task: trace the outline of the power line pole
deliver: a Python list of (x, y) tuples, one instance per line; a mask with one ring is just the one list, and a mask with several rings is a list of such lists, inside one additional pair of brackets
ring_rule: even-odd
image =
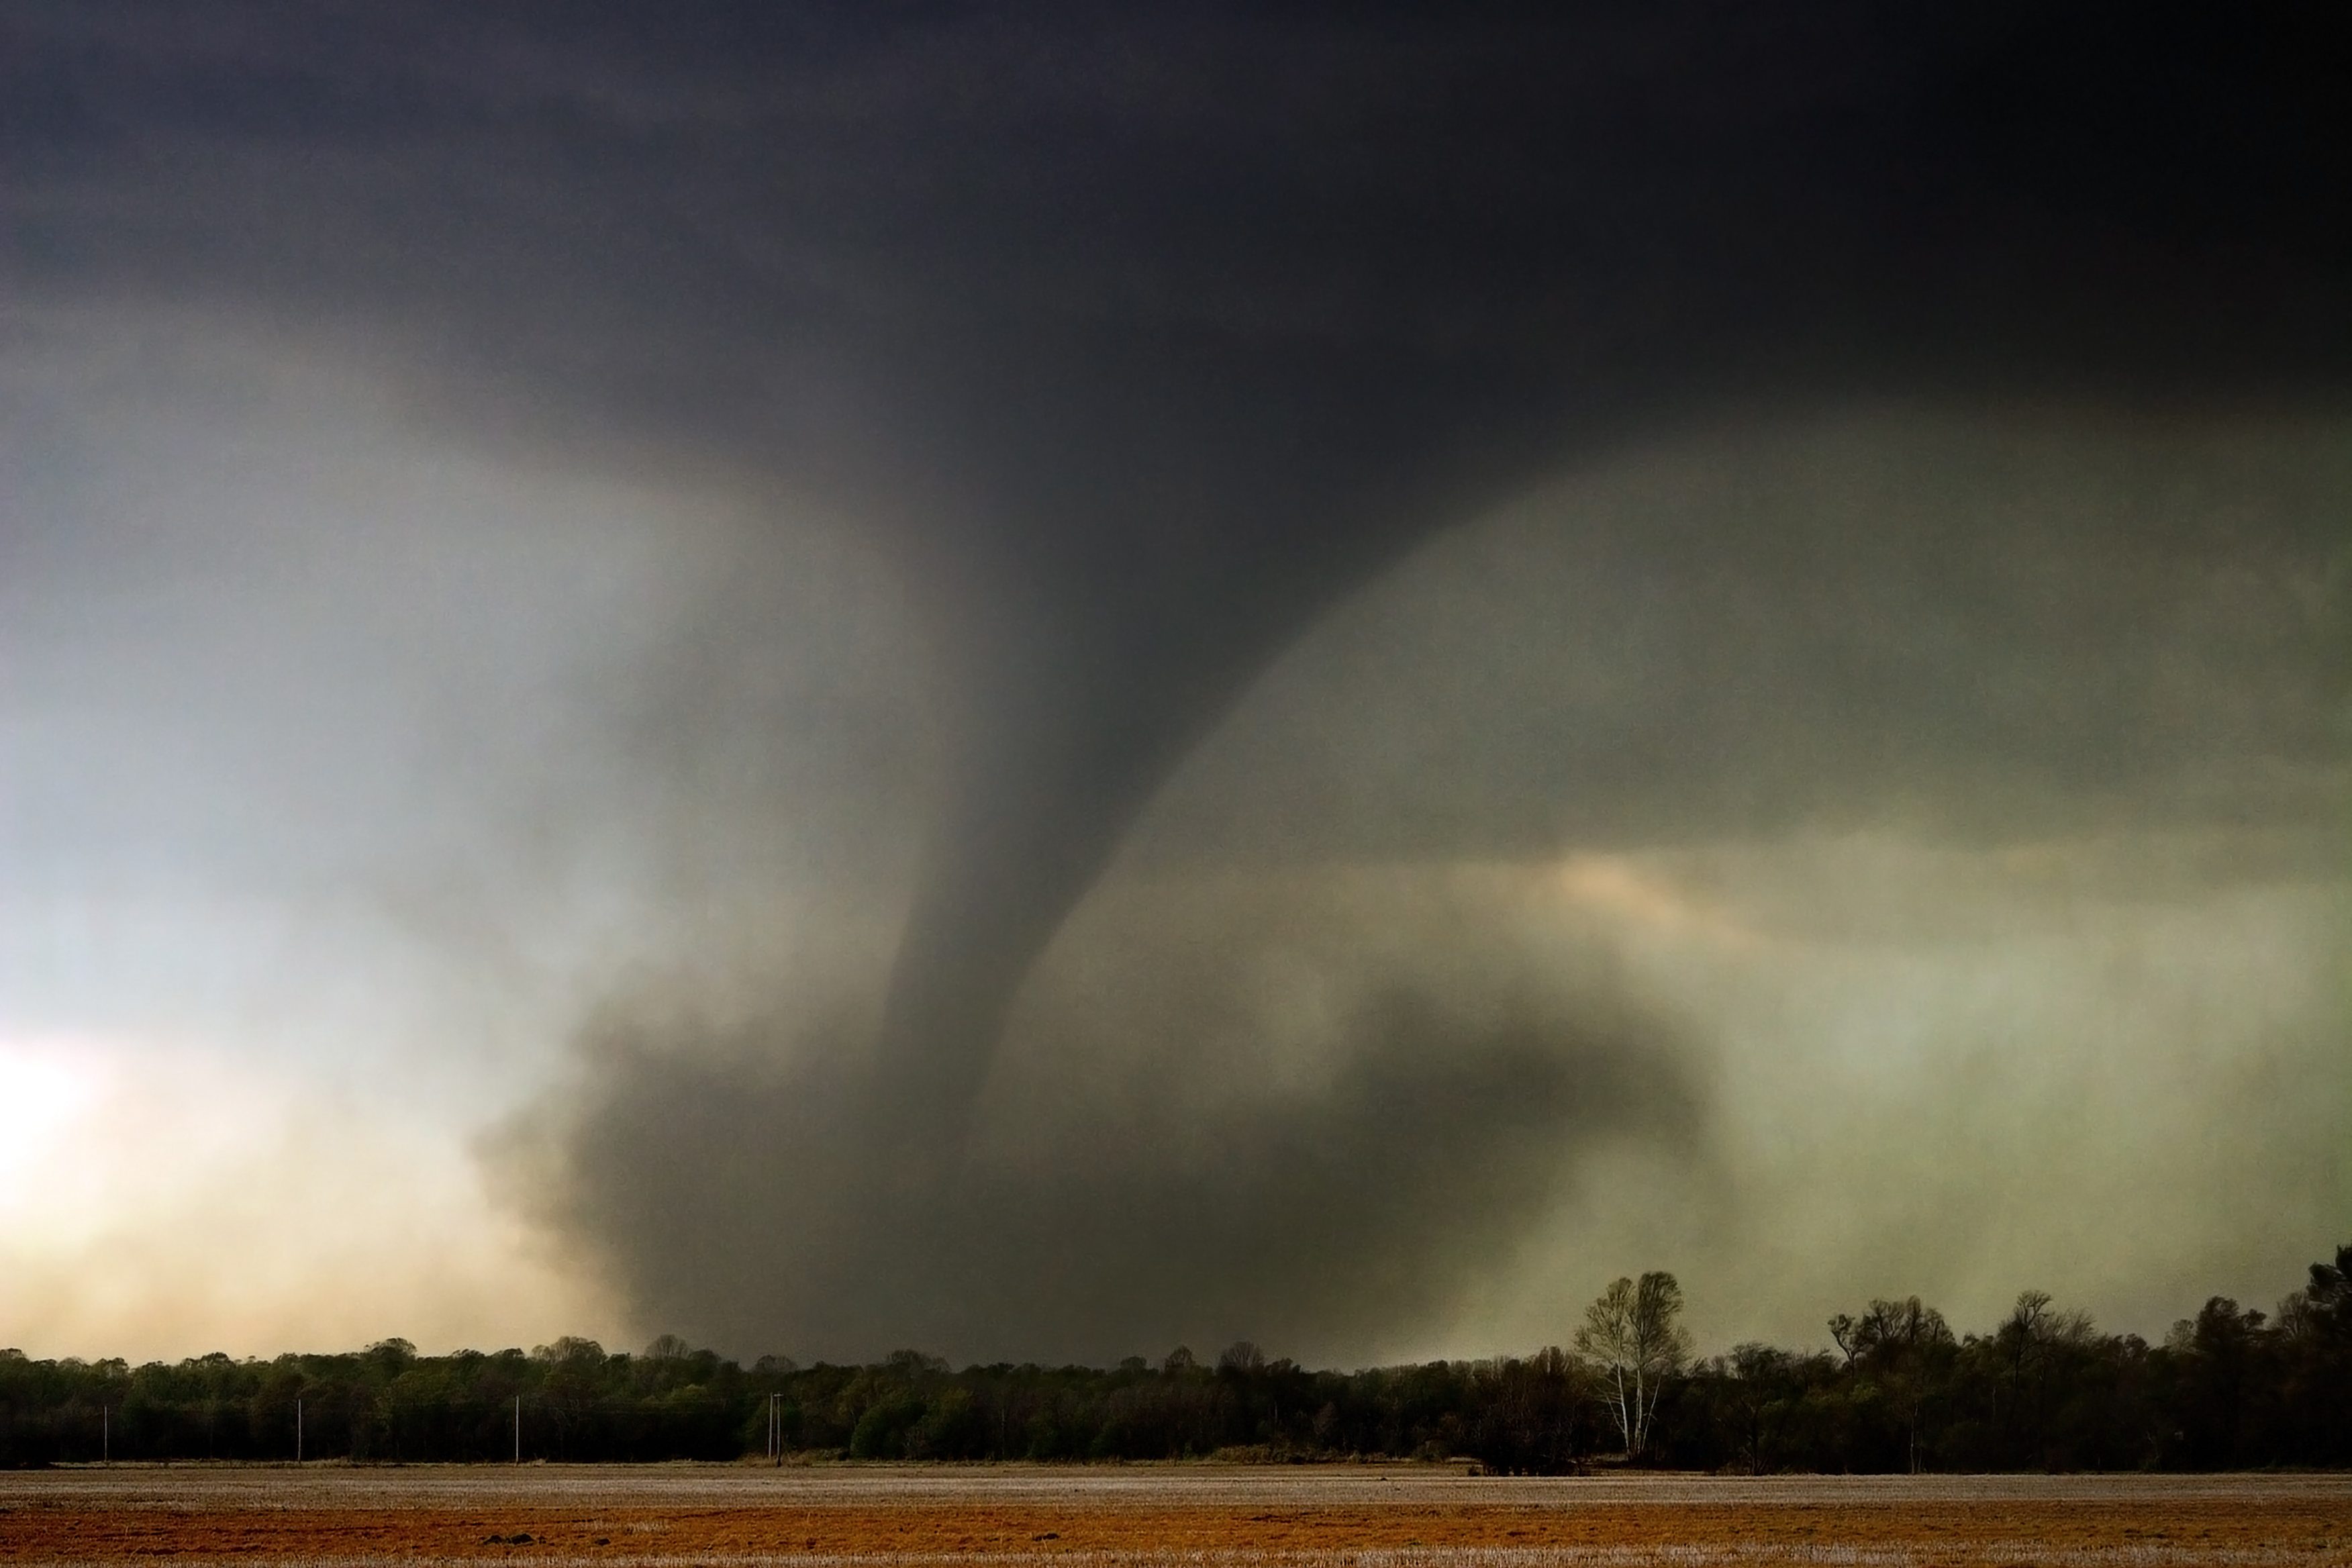
[(102, 1462), (110, 1464), (110, 1407), (102, 1404)]
[(296, 1461), (299, 1467), (303, 1460), (303, 1403), (301, 1397), (298, 1395), (297, 1404), (297, 1446)]
[(514, 1398), (513, 1415), (513, 1464), (520, 1465), (520, 1394)]

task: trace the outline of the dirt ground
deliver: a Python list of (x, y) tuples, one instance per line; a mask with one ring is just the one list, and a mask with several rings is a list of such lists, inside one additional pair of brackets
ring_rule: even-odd
[(1292, 1563), (1306, 1568), (1517, 1568), (1799, 1563), (1846, 1568), (2059, 1564), (2072, 1568), (2352, 1564), (2352, 1477), (2096, 1478), (1487, 1479), (1416, 1467), (1349, 1466), (1318, 1469), (745, 1468), (247, 1468), (188, 1466), (0, 1474), (0, 1558), (19, 1562), (127, 1563), (173, 1556), (226, 1563), (351, 1564), (507, 1562), (526, 1565), (974, 1563), (1013, 1565)]

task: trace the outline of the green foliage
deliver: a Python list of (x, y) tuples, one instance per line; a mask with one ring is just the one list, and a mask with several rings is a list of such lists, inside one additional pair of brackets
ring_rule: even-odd
[(866, 1407), (852, 1429), (848, 1448), (850, 1458), (867, 1459), (896, 1459), (908, 1457), (906, 1440), (908, 1430), (923, 1418), (927, 1407), (923, 1398), (909, 1392), (894, 1394)]
[(1956, 1338), (1939, 1315), (1916, 1301), (1874, 1301), (1860, 1315), (1841, 1314), (1829, 1323), (1843, 1356), (1804, 1356), (1749, 1344), (1704, 1364), (1676, 1384), (1660, 1417), (1668, 1463), (1760, 1471), (2212, 1469), (2272, 1466), (2352, 1466), (2352, 1335), (2326, 1329), (2347, 1247), (2336, 1266), (2315, 1266), (2311, 1286), (2289, 1297), (2275, 1318), (2216, 1297), (2154, 1347), (2134, 1335), (2102, 1335), (2084, 1314), (2056, 1310), (2046, 1293), (2027, 1290), (1991, 1332)]
[[(349, 1461), (503, 1460), (513, 1457), (519, 1410), (522, 1457), (566, 1460), (732, 1459), (764, 1449), (772, 1394), (787, 1448), (862, 1459), (1158, 1459), (1242, 1452), (1259, 1458), (1462, 1458), (1498, 1473), (1560, 1473), (1622, 1448), (1675, 1468), (1827, 1471), (2172, 1468), (2352, 1463), (2352, 1247), (2343, 1248), (2272, 1315), (2215, 1297), (2158, 1345), (2099, 1331), (2032, 1290), (1991, 1331), (1960, 1337), (1918, 1300), (1878, 1300), (1829, 1321), (1838, 1354), (1747, 1346), (1687, 1367), (1672, 1278), (1654, 1274), (1612, 1289), (1577, 1338), (1587, 1352), (1317, 1373), (1239, 1342), (1205, 1366), (1187, 1350), (1106, 1369), (1000, 1364), (953, 1371), (939, 1357), (902, 1350), (870, 1366), (808, 1365), (771, 1355), (750, 1368), (666, 1335), (635, 1357), (571, 1337), (535, 1349), (424, 1356), (395, 1339), (354, 1352), (240, 1361), (217, 1353), (171, 1363), (37, 1360), (0, 1350), (0, 1466), (96, 1460), (105, 1442), (115, 1458), (291, 1459), (298, 1399), (307, 1458)], [(1626, 1444), (1620, 1373), (1651, 1411), (1640, 1445)]]

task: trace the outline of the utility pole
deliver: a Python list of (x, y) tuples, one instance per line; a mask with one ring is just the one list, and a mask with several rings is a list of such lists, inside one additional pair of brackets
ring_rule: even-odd
[(110, 1464), (110, 1407), (102, 1404), (102, 1462)]
[(514, 1398), (513, 1432), (513, 1464), (520, 1465), (520, 1394)]
[(297, 1443), (296, 1461), (299, 1467), (303, 1459), (303, 1403), (301, 1397), (298, 1395), (297, 1404)]

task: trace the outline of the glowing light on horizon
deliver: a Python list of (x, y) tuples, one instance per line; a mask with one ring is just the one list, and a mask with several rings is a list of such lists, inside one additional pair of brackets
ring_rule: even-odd
[(0, 1212), (33, 1209), (43, 1198), (36, 1178), (107, 1092), (106, 1071), (89, 1062), (84, 1050), (52, 1042), (0, 1038)]
[(34, 1353), (171, 1358), (216, 1349), (263, 1355), (293, 1347), (341, 1348), (395, 1334), (429, 1347), (540, 1342), (567, 1331), (616, 1337), (616, 1313), (593, 1282), (535, 1246), (525, 1225), (490, 1202), (458, 1128), (415, 1125), (199, 1044), (103, 1037), (56, 1040), (0, 1037), (0, 1342)]

